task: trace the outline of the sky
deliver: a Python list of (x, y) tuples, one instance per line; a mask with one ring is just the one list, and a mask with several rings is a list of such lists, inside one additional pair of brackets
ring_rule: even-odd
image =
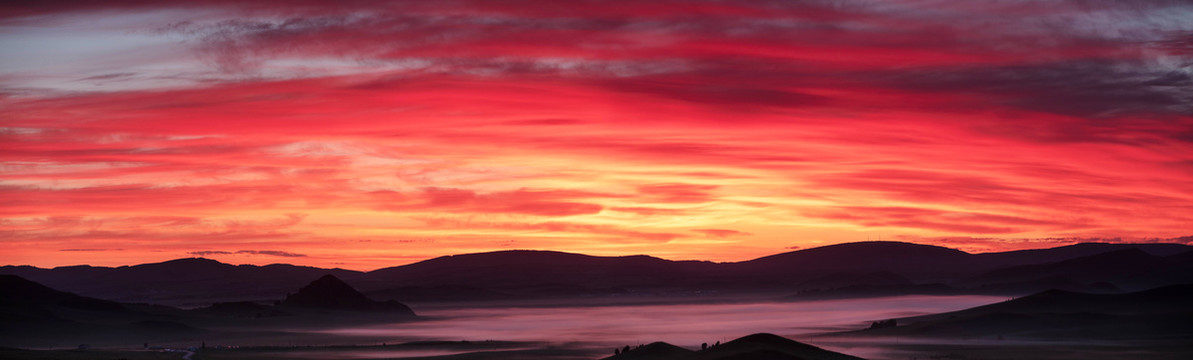
[(669, 259), (737, 261), (798, 249), (865, 240), (907, 241), (980, 252), (1051, 247), (1085, 241), (1193, 243), (1193, 4), (1183, 1), (400, 1), (142, 0), (94, 1), (15, 1), (0, 4), (0, 239), (0, 264), (115, 266), (200, 256), (236, 264), (284, 263), (369, 270), (452, 254), (513, 249), (543, 249), (599, 255), (647, 254)]

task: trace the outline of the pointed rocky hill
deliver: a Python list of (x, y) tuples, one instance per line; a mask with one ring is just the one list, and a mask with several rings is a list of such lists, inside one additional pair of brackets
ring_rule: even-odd
[(279, 305), (285, 307), (313, 308), (335, 310), (364, 311), (373, 311), (395, 313), (404, 315), (415, 316), (414, 312), (407, 306), (396, 301), (374, 301), (333, 275), (327, 274), (302, 288), (296, 293), (287, 296)]

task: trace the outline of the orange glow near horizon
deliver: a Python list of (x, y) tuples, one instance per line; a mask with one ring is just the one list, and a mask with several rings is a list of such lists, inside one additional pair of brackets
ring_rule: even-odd
[(237, 264), (283, 263), (368, 270), (452, 254), (512, 249), (543, 249), (599, 255), (645, 254), (671, 259), (740, 261), (799, 248), (877, 239), (940, 245), (975, 252), (1051, 247), (1083, 241), (1193, 241), (1193, 75), (1188, 21), (1162, 22), (1166, 13), (1193, 13), (1193, 7), (1071, 8), (1052, 2), (1016, 6), (952, 4), (950, 8), (844, 6), (768, 8), (774, 4), (606, 4), (508, 7), (467, 2), (442, 7), (413, 1), (372, 8), (307, 4), (276, 11), (287, 2), (207, 2), (203, 5), (132, 1), (118, 5), (6, 6), (0, 14), (0, 47), (26, 46), (26, 52), (0, 57), (0, 263), (45, 266), (84, 264), (114, 266), (202, 256)]

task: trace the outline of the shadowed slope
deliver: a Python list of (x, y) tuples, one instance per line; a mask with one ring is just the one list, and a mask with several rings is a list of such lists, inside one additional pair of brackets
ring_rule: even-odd
[(54, 306), (87, 310), (106, 311), (120, 311), (124, 309), (122, 305), (115, 302), (85, 297), (70, 293), (54, 290), (41, 284), (13, 275), (0, 275), (0, 305), (6, 309), (42, 308)]
[(168, 317), (154, 315), (134, 308), (135, 306), (58, 291), (37, 283), (12, 275), (0, 275), (0, 346), (30, 346), (51, 347), (76, 346), (80, 341), (99, 342), (118, 342), (127, 339), (150, 339), (175, 338), (205, 333), (205, 330), (189, 326)]

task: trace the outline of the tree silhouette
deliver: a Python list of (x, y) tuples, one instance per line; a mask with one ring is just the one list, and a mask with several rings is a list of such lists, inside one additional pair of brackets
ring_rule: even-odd
[(895, 319), (887, 319), (889, 320), (884, 320), (872, 322), (872, 323), (869, 329), (877, 329), (897, 327), (897, 323)]

